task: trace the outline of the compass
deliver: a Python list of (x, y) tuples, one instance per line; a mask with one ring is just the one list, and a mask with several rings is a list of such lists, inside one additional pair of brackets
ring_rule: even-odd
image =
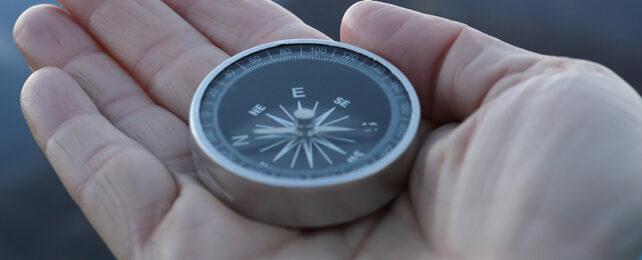
[(333, 41), (297, 39), (274, 42), (258, 46), (237, 54), (215, 68), (204, 80), (196, 91), (190, 111), (190, 125), (193, 138), (193, 154), (199, 178), (212, 193), (234, 210), (251, 218), (272, 224), (294, 227), (319, 227), (343, 223), (363, 216), (380, 208), (393, 199), (405, 186), (416, 148), (416, 138), (420, 115), (418, 99), (410, 83), (398, 69), (377, 55), (357, 47)]

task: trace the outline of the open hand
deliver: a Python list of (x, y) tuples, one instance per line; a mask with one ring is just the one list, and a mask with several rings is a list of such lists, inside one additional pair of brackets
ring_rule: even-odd
[(65, 186), (118, 259), (413, 259), (452, 258), (489, 259), (577, 259), (634, 257), (642, 248), (642, 100), (626, 82), (604, 67), (589, 62), (539, 55), (509, 45), (459, 23), (376, 2), (359, 2), (347, 11), (341, 30), (341, 40), (372, 51), (390, 60), (410, 78), (420, 98), (426, 127), (426, 138), (409, 181), (408, 190), (383, 210), (350, 224), (315, 230), (286, 229), (253, 221), (227, 208), (196, 181), (190, 152), (187, 116), (191, 97), (202, 79), (216, 65), (236, 53), (261, 43), (290, 38), (328, 38), (268, 0), (59, 0), (68, 13), (54, 6), (37, 6), (26, 11), (16, 24), (15, 40), (34, 72), (25, 84), (21, 99), (23, 110), (34, 135)]

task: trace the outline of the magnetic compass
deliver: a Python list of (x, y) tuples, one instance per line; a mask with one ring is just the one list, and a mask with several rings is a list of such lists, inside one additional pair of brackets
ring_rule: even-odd
[(333, 41), (299, 39), (274, 42), (258, 46), (235, 55), (214, 69), (199, 86), (191, 105), (190, 124), (194, 140), (193, 152), (199, 177), (207, 188), (227, 205), (248, 217), (273, 224), (296, 227), (318, 227), (346, 222), (365, 215), (381, 207), (391, 200), (403, 189), (415, 152), (415, 142), (420, 116), (419, 103), (411, 84), (399, 70), (377, 55), (356, 47)]

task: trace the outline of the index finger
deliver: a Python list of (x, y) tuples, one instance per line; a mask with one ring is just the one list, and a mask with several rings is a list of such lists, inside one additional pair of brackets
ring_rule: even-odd
[(235, 0), (216, 0), (210, 1), (188, 0), (163, 0), (195, 28), (208, 37), (211, 41), (231, 55), (263, 43), (291, 38), (309, 38), (330, 39), (320, 32), (304, 23), (297, 17), (282, 7), (270, 0), (239, 1)]
[[(154, 100), (186, 121), (192, 96), (202, 79), (217, 65), (230, 56), (222, 50), (161, 1), (127, 0), (58, 0), (64, 7), (137, 79)], [(271, 4), (264, 1), (258, 1), (253, 5), (255, 9), (246, 9), (242, 4), (229, 4), (225, 11), (228, 15), (215, 16), (207, 25), (215, 28), (217, 23), (235, 24), (231, 27), (226, 27), (226, 34), (209, 35), (211, 39), (221, 39), (227, 35), (263, 33), (263, 39), (275, 40), (280, 38), (277, 31), (260, 31), (263, 24), (261, 17), (268, 15), (272, 17), (291, 16), (287, 11), (279, 8), (260, 8)], [(290, 37), (311, 37), (305, 31), (310, 29), (302, 25), (303, 30), (294, 30), (286, 36)], [(247, 46), (247, 41), (240, 40), (232, 43), (236, 46)], [(214, 4), (220, 4), (226, 1), (205, 1)], [(256, 12), (261, 9), (260, 16)]]
[(435, 122), (442, 123), (462, 120), (472, 113), (486, 100), (500, 93), (507, 88), (512, 86), (509, 81), (499, 81), (513, 75), (512, 80), (520, 80), (519, 74), (532, 68), (543, 69), (548, 65), (536, 67), (545, 56), (536, 54), (510, 45), (460, 23), (442, 18), (420, 13), (391, 5), (373, 1), (363, 1), (352, 6), (345, 14), (341, 29), (341, 40), (368, 49), (384, 57), (400, 68), (409, 77), (418, 93), (424, 115)]

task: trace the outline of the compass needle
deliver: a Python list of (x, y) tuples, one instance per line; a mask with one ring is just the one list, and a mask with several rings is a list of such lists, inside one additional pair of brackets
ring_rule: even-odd
[(344, 150), (340, 148), (328, 140), (321, 137), (318, 137), (314, 140), (316, 140), (316, 142), (333, 150), (344, 155), (347, 154)]
[(265, 147), (258, 151), (262, 153), (275, 147), (288, 141), (288, 139), (284, 139), (279, 141), (278, 141), (273, 144), (270, 145)]
[[(193, 98), (190, 116), (194, 162), (197, 174), (204, 186), (223, 202), (241, 214), (266, 223), (291, 227), (320, 227), (344, 223), (366, 215), (394, 199), (403, 188), (413, 158), (420, 113), (419, 105), (414, 89), (400, 71), (379, 56), (357, 47), (338, 42), (306, 39), (295, 39), (264, 44), (236, 54), (218, 66), (202, 81)], [(339, 204), (328, 198), (348, 198)]]
[(337, 107), (333, 107), (327, 111), (316, 119), (315, 120), (316, 125), (321, 125), (330, 115), (336, 108)]
[(296, 139), (294, 138), (293, 138), (289, 140), (289, 141), (280, 151), (273, 159), (273, 162), (275, 162), (294, 148)]
[(266, 115), (275, 121), (282, 125), (286, 127), (289, 127), (293, 125), (292, 122), (290, 122), (286, 120), (279, 117), (273, 115), (269, 113), (266, 113)]
[(289, 137), (287, 135), (277, 134), (269, 134), (271, 135), (266, 135), (260, 136), (253, 138), (256, 140), (274, 139), (281, 138), (285, 138)]
[(258, 128), (273, 128), (275, 127), (267, 125), (259, 124), (254, 125)]
[(294, 121), (294, 119), (290, 113), (281, 105), (279, 105), (279, 106), (286, 115), (293, 121)]
[(354, 131), (357, 129), (344, 127), (334, 126), (318, 126), (315, 128), (317, 133), (322, 133), (339, 132), (343, 132)]
[(290, 127), (274, 127), (270, 128), (259, 128), (252, 130), (253, 134), (259, 135), (270, 134), (268, 135), (277, 134), (290, 134), (294, 133), (294, 129)]
[(314, 168), (313, 163), (313, 152), (309, 140), (305, 140), (303, 143), (303, 147), (310, 169)]
[(313, 145), (320, 153), (326, 160), (331, 166), (333, 164), (332, 161), (319, 145), (316, 143), (314, 139), (310, 141)]
[(294, 155), (290, 165), (290, 168), (294, 168), (294, 166), (298, 158), (302, 145), (302, 140), (299, 140), (297, 146), (297, 148)]
[(349, 143), (353, 143), (353, 144), (357, 142), (353, 139), (344, 138), (331, 135), (322, 135), (327, 138), (341, 141)]
[(345, 115), (347, 116), (342, 117), (338, 119), (336, 119), (327, 123), (323, 124), (323, 126), (328, 126), (339, 122), (345, 120), (349, 118), (349, 116)]

